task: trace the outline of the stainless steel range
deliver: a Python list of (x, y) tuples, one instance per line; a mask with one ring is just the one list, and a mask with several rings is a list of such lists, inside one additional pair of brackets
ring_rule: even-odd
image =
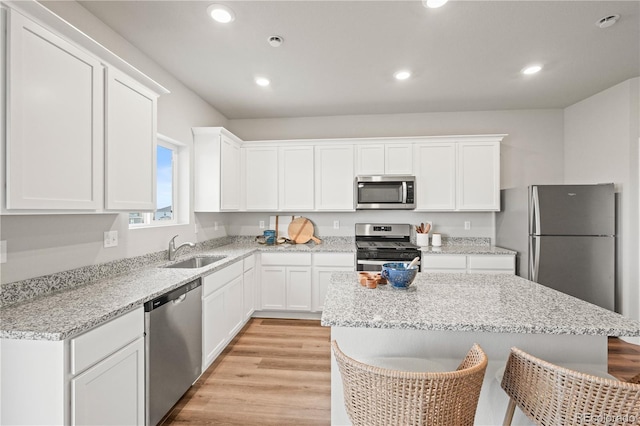
[(411, 224), (355, 224), (355, 238), (357, 250), (357, 271), (380, 271), (383, 263), (404, 261), (409, 262), (417, 256), (422, 255), (418, 247), (410, 242), (411, 228)]

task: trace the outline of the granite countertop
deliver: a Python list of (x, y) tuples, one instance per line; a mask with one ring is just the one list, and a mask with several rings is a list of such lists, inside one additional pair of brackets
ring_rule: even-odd
[[(63, 340), (88, 330), (123, 313), (127, 312), (164, 293), (196, 279), (210, 274), (256, 252), (355, 252), (355, 244), (340, 241), (328, 244), (307, 244), (268, 246), (258, 244), (252, 241), (242, 241), (202, 251), (180, 255), (174, 262), (164, 261), (146, 265), (132, 272), (118, 275), (7, 306), (0, 309), (0, 338), (36, 340)], [(226, 255), (224, 259), (201, 268), (183, 269), (162, 267), (191, 257), (208, 255)]]
[[(194, 256), (215, 255), (226, 255), (224, 259), (201, 268), (187, 269), (162, 268), (170, 263), (155, 254), (147, 259), (125, 259), (126, 269), (120, 264), (113, 266), (113, 273), (103, 271), (110, 266), (98, 265), (65, 272), (22, 282), (12, 288), (12, 293), (21, 291), (34, 294), (29, 299), (4, 306), (0, 309), (0, 338), (39, 340), (62, 340), (72, 337), (137, 307), (154, 298), (191, 281), (210, 274), (256, 252), (338, 252), (355, 253), (356, 249), (353, 239), (337, 237), (328, 239), (319, 245), (313, 243), (270, 246), (257, 244), (253, 238), (241, 237), (234, 239), (232, 243), (212, 248), (182, 251), (175, 262)], [(469, 254), (481, 251), (488, 254), (504, 254), (500, 248), (488, 246), (457, 245), (443, 247), (443, 253)], [(54, 291), (43, 295), (30, 288), (36, 284), (41, 285), (43, 281), (52, 281)], [(69, 288), (56, 290), (56, 285), (80, 278), (81, 284)], [(22, 296), (13, 293), (9, 299)], [(93, 278), (100, 273), (102, 278)]]
[(625, 336), (640, 336), (640, 322), (628, 318), (514, 275), (419, 273), (413, 285), (407, 290), (393, 289), (389, 284), (370, 289), (360, 286), (356, 272), (333, 274), (324, 305), (321, 325), (338, 327), (415, 329), (424, 330), (511, 333)]
[(421, 252), (424, 254), (443, 254), (466, 255), (517, 255), (516, 251), (511, 250), (495, 246), (469, 245), (462, 244), (458, 245), (444, 245), (440, 247), (435, 247), (431, 246), (427, 247), (420, 247)]

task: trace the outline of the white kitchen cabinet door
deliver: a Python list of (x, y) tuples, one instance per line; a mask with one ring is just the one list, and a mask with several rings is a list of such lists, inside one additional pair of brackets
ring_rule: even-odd
[(413, 144), (404, 143), (402, 144), (397, 144), (385, 144), (384, 169), (384, 174), (401, 175), (413, 175), (413, 166), (412, 162), (413, 158)]
[(233, 140), (225, 134), (221, 134), (221, 162), (220, 160), (221, 186), (220, 190), (221, 198), (220, 203), (222, 211), (237, 211), (240, 209), (241, 197), (241, 167), (240, 144)]
[(500, 211), (500, 142), (459, 142), (458, 147), (457, 207), (458, 210)]
[(192, 129), (194, 137), (194, 211), (202, 212), (237, 211), (241, 209), (242, 191), (241, 181), (242, 177), (241, 168), (241, 140), (221, 127), (196, 127)]
[(232, 339), (240, 330), (244, 322), (243, 289), (243, 276), (238, 276), (227, 285), (225, 291), (224, 306), (227, 323), (228, 340)]
[(416, 210), (431, 211), (452, 211), (456, 209), (456, 143), (419, 143), (414, 146), (414, 171), (416, 178), (415, 192), (416, 204)]
[(311, 267), (286, 267), (286, 309), (292, 311), (311, 311)]
[(380, 175), (385, 173), (385, 144), (358, 144), (356, 147), (356, 175)]
[(269, 310), (282, 310), (286, 309), (286, 298), (287, 294), (286, 283), (286, 266), (263, 266), (261, 270), (261, 297), (262, 301), (261, 305), (262, 309)]
[(228, 333), (227, 324), (229, 324), (226, 318), (225, 310), (224, 295), (225, 289), (221, 288), (203, 299), (203, 308), (202, 312), (203, 316), (203, 340), (202, 344), (203, 352), (203, 371), (214, 361), (216, 357), (223, 349), (227, 341)]
[(298, 211), (313, 210), (314, 206), (314, 150), (313, 146), (288, 146), (279, 148), (279, 160), (278, 164), (279, 174), (279, 210), (288, 211)]
[(254, 305), (255, 297), (255, 268), (246, 269), (243, 274), (243, 316), (245, 320), (251, 317), (255, 309), (255, 303)]
[(157, 95), (134, 80), (111, 67), (107, 71), (106, 110), (106, 139), (105, 143), (106, 163), (106, 210), (156, 211), (156, 175)]
[(245, 193), (245, 204), (246, 210), (267, 211), (274, 211), (278, 209), (278, 147), (244, 147)]
[(7, 41), (7, 79), (6, 174), (7, 184), (6, 209), (96, 210), (103, 206), (103, 132), (104, 118), (103, 93), (104, 85), (102, 64), (96, 59), (14, 11), (9, 9)]
[(315, 145), (315, 166), (316, 178), (315, 183), (315, 204), (316, 210), (337, 211), (354, 211), (354, 149), (352, 145)]
[(145, 373), (144, 338), (140, 338), (71, 380), (71, 425), (145, 425)]

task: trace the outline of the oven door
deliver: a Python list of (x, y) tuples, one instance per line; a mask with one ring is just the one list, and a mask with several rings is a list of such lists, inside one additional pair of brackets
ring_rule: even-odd
[[(397, 262), (403, 262), (406, 260), (377, 260), (357, 259), (357, 271), (367, 271), (378, 272), (382, 270), (382, 265), (386, 263)], [(421, 270), (420, 263), (418, 261), (419, 271)]]

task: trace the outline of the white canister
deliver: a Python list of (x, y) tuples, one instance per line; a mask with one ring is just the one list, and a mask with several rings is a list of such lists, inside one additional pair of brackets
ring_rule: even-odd
[(442, 245), (442, 241), (441, 234), (434, 233), (432, 236), (432, 245), (435, 247), (439, 247)]
[(428, 247), (429, 245), (429, 234), (427, 233), (417, 233), (416, 236), (416, 244), (421, 247)]

